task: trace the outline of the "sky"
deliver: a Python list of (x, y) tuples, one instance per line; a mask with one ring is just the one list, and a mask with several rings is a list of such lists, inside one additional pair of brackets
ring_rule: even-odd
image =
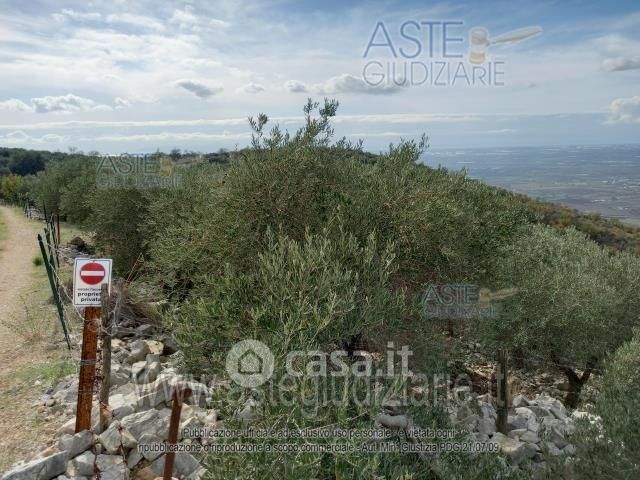
[(379, 151), (400, 140), (429, 135), (431, 148), (453, 148), (640, 143), (640, 1), (484, 1), (480, 2), (223, 0), (181, 2), (151, 1), (90, 1), (0, 0), (0, 146), (66, 151), (71, 148), (106, 153), (139, 153), (174, 149), (207, 152), (246, 146), (251, 138), (247, 117), (265, 112), (272, 122), (292, 131), (299, 127), (306, 99), (336, 98), (341, 104), (335, 122), (336, 135), (363, 141), (366, 150)]

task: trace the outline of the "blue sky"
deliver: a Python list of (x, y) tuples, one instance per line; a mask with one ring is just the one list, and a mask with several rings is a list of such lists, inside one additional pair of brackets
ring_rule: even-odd
[[(0, 145), (66, 151), (69, 147), (112, 153), (180, 149), (207, 151), (246, 145), (250, 136), (246, 116), (264, 112), (286, 128), (296, 129), (306, 98), (336, 97), (341, 102), (335, 133), (364, 141), (365, 148), (376, 151), (393, 142), (427, 133), (434, 148), (534, 145), (638, 143), (640, 128), (640, 3), (636, 2), (595, 1), (485, 2), (337, 1), (310, 2), (275, 0), (177, 2), (173, 1), (0, 1)], [(481, 68), (494, 67), (502, 72), (498, 84), (446, 80), (438, 85), (422, 82), (419, 74), (401, 85), (394, 85), (386, 74), (375, 87), (364, 68), (371, 61), (379, 74), (392, 65), (400, 71), (415, 62), (434, 79), (437, 68), (443, 64), (469, 72), (469, 30), (474, 27), (485, 27), (490, 41), (524, 27), (536, 27), (542, 31), (527, 40), (485, 46), (486, 59)], [(391, 57), (389, 41), (396, 51), (422, 51), (416, 58)], [(374, 32), (380, 33), (381, 23), (389, 36), (375, 36), (374, 43), (388, 43), (364, 53)], [(442, 23), (450, 24), (448, 41), (442, 42)], [(443, 42), (450, 46), (448, 51), (461, 57), (444, 58)], [(435, 22), (430, 42), (427, 22)]]

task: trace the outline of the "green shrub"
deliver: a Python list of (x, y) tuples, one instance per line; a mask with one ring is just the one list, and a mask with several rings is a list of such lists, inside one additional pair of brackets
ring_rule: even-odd
[(88, 205), (89, 199), (93, 197), (96, 186), (96, 169), (97, 163), (95, 159), (84, 156), (71, 156), (62, 160), (48, 162), (44, 171), (38, 172), (29, 194), (38, 209), (46, 208), (48, 214), (57, 214), (66, 215), (71, 222), (83, 223), (88, 217), (90, 213)]
[(343, 339), (375, 331), (393, 331), (402, 320), (406, 310), (402, 292), (393, 292), (390, 277), (395, 268), (393, 254), (389, 247), (379, 248), (373, 236), (361, 247), (353, 236), (343, 231), (337, 234), (337, 240), (330, 239), (328, 233), (317, 235), (307, 234), (301, 243), (281, 235), (276, 238), (271, 234), (267, 235), (267, 249), (253, 260), (255, 270), (251, 273), (237, 272), (229, 265), (221, 277), (211, 276), (182, 308), (173, 325), (191, 371), (208, 371), (223, 364), (226, 353), (231, 345), (247, 338), (258, 338), (280, 356), (297, 349), (313, 350), (340, 347)]
[[(630, 255), (611, 256), (606, 250), (587, 239), (585, 235), (572, 228), (559, 233), (549, 227), (536, 225), (525, 229), (517, 241), (500, 249), (500, 259), (494, 268), (499, 287), (516, 287), (518, 294), (505, 301), (498, 317), (482, 323), (483, 333), (494, 347), (504, 346), (558, 365), (570, 380), (570, 391), (567, 397), (568, 404), (575, 407), (584, 382), (605, 357), (631, 336), (633, 326), (638, 324), (637, 293), (640, 260)], [(581, 377), (576, 373), (577, 369), (585, 371)]]
[(586, 420), (580, 424), (578, 434), (578, 461), (575, 468), (578, 478), (619, 479), (634, 479), (640, 477), (640, 403), (640, 336), (636, 335), (635, 339), (622, 345), (607, 363), (600, 394), (597, 399), (594, 412), (601, 417), (601, 422), (590, 422)]
[(137, 260), (144, 251), (144, 235), (142, 231), (142, 226), (147, 216), (149, 197), (154, 193), (136, 189), (98, 189), (88, 201), (91, 215), (86, 221), (86, 225), (92, 232), (95, 238), (95, 243), (102, 254), (113, 259), (114, 269), (119, 275), (126, 276)]
[(18, 204), (25, 199), (25, 182), (24, 177), (16, 175), (9, 175), (0, 177), (0, 198), (5, 200), (10, 203)]
[(268, 136), (263, 132), (267, 119), (264, 115), (253, 122), (255, 135), (253, 147), (235, 153), (228, 168), (198, 166), (186, 172), (181, 191), (169, 192), (152, 199), (147, 220), (150, 262), (148, 267), (168, 291), (182, 298), (208, 275), (221, 275), (227, 262), (240, 271), (251, 270), (254, 257), (265, 248), (265, 233), (269, 228), (297, 241), (303, 240), (306, 230), (317, 235), (333, 220), (341, 217), (343, 228), (363, 243), (373, 232), (383, 245), (388, 242), (396, 244), (399, 268), (397, 275), (404, 283), (416, 288), (429, 279), (462, 281), (481, 278), (487, 274), (490, 260), (499, 246), (509, 241), (526, 218), (524, 209), (512, 194), (486, 186), (463, 175), (429, 168), (416, 163), (427, 145), (425, 138), (420, 142), (402, 142), (374, 161), (359, 150), (359, 146), (340, 140), (332, 144), (331, 117), (336, 113), (337, 103), (327, 102), (322, 107), (311, 102), (305, 107), (306, 125), (294, 135), (283, 133), (276, 126)]

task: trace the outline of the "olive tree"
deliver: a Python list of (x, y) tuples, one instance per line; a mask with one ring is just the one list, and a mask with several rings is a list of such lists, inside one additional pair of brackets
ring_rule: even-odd
[(621, 346), (607, 362), (600, 393), (596, 401), (595, 410), (600, 419), (596, 421), (585, 419), (578, 424), (577, 444), (578, 450), (578, 461), (576, 465), (576, 472), (584, 477), (608, 479), (640, 478), (640, 401), (640, 332), (637, 332), (635, 338)]
[(495, 268), (496, 279), (501, 286), (516, 287), (519, 293), (502, 304), (499, 315), (485, 324), (484, 332), (494, 343), (556, 366), (566, 374), (570, 387), (566, 399), (567, 405), (575, 407), (584, 384), (606, 356), (631, 337), (632, 329), (638, 322), (637, 298), (634, 293), (639, 285), (640, 260), (630, 255), (613, 256), (573, 228), (560, 233), (547, 226), (536, 225), (527, 227), (514, 243), (499, 250), (499, 260)]

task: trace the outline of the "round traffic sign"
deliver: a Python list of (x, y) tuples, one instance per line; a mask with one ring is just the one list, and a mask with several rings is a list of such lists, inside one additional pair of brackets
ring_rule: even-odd
[(96, 285), (100, 283), (104, 280), (106, 273), (104, 268), (101, 264), (92, 262), (93, 263), (88, 263), (82, 266), (80, 270), (80, 279), (84, 282), (90, 285)]

